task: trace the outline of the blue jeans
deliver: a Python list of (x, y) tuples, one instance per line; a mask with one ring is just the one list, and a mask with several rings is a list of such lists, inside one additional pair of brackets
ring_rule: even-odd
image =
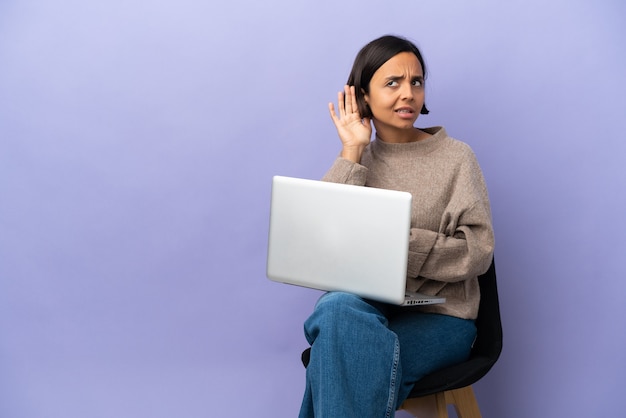
[(393, 417), (396, 410), (407, 397), (415, 382), (432, 371), (467, 360), (476, 334), (474, 321), (443, 315), (424, 313), (391, 305), (369, 301), (348, 293), (332, 292), (322, 296), (304, 325), (306, 338), (311, 345), (311, 357), (306, 372), (306, 387), (299, 418), (372, 418)]

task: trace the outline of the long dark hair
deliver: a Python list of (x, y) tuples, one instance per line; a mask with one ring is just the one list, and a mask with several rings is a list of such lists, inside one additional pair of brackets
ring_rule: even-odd
[[(347, 84), (355, 87), (356, 96), (360, 114), (364, 118), (372, 117), (371, 111), (365, 101), (364, 94), (369, 94), (369, 84), (374, 74), (383, 64), (396, 55), (403, 52), (409, 52), (414, 54), (417, 58), (422, 67), (424, 80), (426, 79), (426, 67), (420, 51), (411, 41), (401, 37), (390, 35), (386, 35), (372, 41), (363, 47), (356, 56)], [(420, 112), (422, 114), (428, 114), (429, 111), (424, 104)]]

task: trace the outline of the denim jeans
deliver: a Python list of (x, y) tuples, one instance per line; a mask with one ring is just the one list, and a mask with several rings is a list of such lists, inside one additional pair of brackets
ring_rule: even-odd
[(306, 338), (311, 345), (311, 357), (306, 372), (306, 387), (299, 418), (374, 418), (393, 417), (396, 410), (407, 397), (414, 383), (427, 374), (437, 369), (467, 360), (476, 334), (474, 321), (443, 315), (424, 313), (415, 310), (369, 301), (348, 293), (332, 292), (322, 296), (304, 325)]

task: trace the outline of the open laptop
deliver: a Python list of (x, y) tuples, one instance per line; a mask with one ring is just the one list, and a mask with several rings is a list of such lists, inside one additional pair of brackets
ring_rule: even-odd
[(274, 176), (272, 186), (268, 251), (267, 258), (267, 277), (274, 281), (328, 291), (345, 291), (370, 299), (398, 305), (413, 305), (443, 303), (445, 298), (428, 296), (406, 291), (406, 278), (412, 197), (410, 193), (390, 190), (278, 176)]

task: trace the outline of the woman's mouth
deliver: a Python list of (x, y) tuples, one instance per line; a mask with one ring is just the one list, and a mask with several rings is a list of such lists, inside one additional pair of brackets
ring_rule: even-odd
[(400, 117), (405, 118), (411, 118), (415, 112), (412, 108), (407, 107), (403, 107), (403, 108), (396, 109), (395, 111)]

